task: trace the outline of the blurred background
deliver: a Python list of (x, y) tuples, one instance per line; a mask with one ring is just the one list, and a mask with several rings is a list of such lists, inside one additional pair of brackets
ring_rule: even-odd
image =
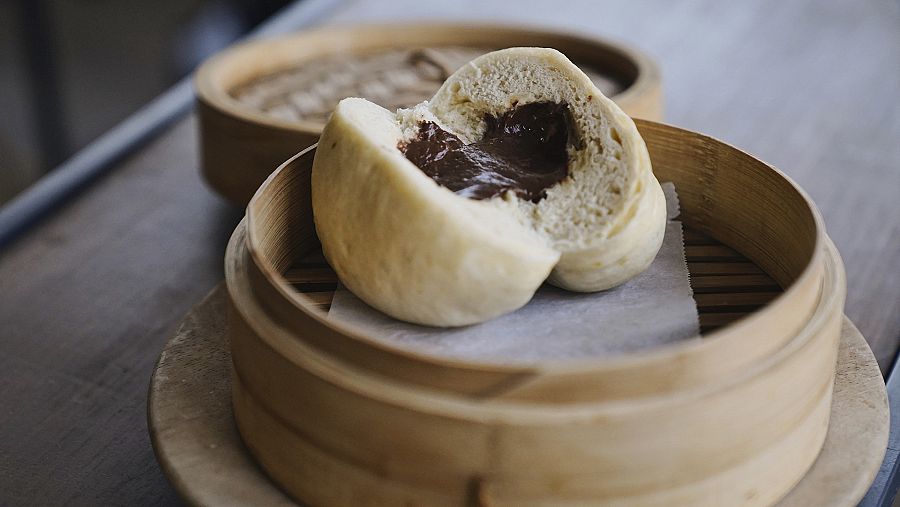
[[(510, 9), (509, 1), (462, 0), (446, 3), (411, 0), (335, 0), (326, 23), (371, 22), (429, 19), (519, 23), (597, 35), (628, 43), (648, 53), (661, 65), (665, 95), (666, 122), (714, 135), (762, 157), (795, 177), (818, 200), (843, 189), (815, 174), (820, 162), (851, 157), (853, 165), (884, 165), (884, 155), (898, 156), (899, 106), (866, 98), (895, 95), (900, 82), (900, 62), (892, 61), (890, 49), (900, 42), (900, 4), (895, 0), (873, 0), (865, 2), (802, 0), (763, 0), (739, 6), (701, 0), (640, 2), (579, 0), (530, 4), (533, 8)], [(0, 161), (0, 205), (183, 77), (208, 55), (224, 47), (290, 2), (285, 0), (7, 0), (0, 3)], [(827, 220), (841, 219), (841, 211), (825, 210)], [(840, 139), (840, 143), (824, 144), (823, 139)], [(829, 149), (808, 149), (821, 144)], [(832, 104), (826, 112), (820, 104)]]
[(0, 206), (40, 177), (190, 72), (205, 57), (232, 42), (290, 1), (283, 0), (45, 0), (10, 0), (0, 2), (0, 167)]

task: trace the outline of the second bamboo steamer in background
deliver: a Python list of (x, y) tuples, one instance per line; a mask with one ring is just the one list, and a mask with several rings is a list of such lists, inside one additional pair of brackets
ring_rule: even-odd
[(211, 187), (232, 202), (244, 207), (264, 179), (284, 160), (317, 141), (332, 106), (346, 96), (363, 96), (387, 108), (410, 106), (427, 99), (456, 68), (484, 52), (512, 46), (536, 46), (557, 48), (584, 69), (604, 93), (612, 98), (630, 116), (659, 121), (662, 116), (662, 94), (658, 68), (650, 58), (636, 50), (606, 40), (537, 29), (485, 25), (416, 23), (399, 25), (344, 26), (302, 32), (286, 37), (245, 43), (222, 52), (202, 65), (195, 76), (202, 173)]

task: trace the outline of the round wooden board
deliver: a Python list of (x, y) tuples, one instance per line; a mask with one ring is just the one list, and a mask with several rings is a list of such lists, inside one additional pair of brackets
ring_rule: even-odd
[[(227, 295), (224, 284), (220, 284), (188, 314), (162, 352), (151, 381), (148, 403), (149, 428), (156, 456), (166, 476), (186, 501), (196, 505), (297, 505), (270, 481), (244, 448), (236, 428), (231, 409), (231, 366), (227, 335)], [(886, 390), (876, 361), (864, 338), (850, 321), (845, 317), (839, 354), (830, 425), (822, 452), (804, 479), (777, 506), (794, 507), (814, 505), (822, 507), (856, 505), (868, 489), (881, 463), (887, 443), (889, 424)]]

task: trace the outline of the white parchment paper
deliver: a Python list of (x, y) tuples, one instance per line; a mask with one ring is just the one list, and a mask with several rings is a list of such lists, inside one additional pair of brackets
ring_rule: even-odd
[(647, 270), (619, 287), (603, 292), (590, 294), (570, 292), (544, 284), (527, 305), (514, 312), (480, 324), (458, 328), (434, 328), (398, 321), (372, 308), (343, 287), (336, 291), (328, 317), (359, 326), (372, 337), (392, 345), (434, 355), (480, 362), (531, 363), (542, 360), (612, 356), (683, 340), (698, 335), (699, 323), (684, 255), (682, 224), (675, 219), (679, 212), (677, 195), (672, 183), (663, 183), (669, 220), (660, 252)]

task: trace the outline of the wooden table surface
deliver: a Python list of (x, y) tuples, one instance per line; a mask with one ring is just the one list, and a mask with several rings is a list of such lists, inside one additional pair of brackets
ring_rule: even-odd
[[(0, 505), (171, 505), (179, 501), (155, 462), (146, 429), (146, 389), (158, 352), (182, 316), (221, 279), (225, 242), (242, 214), (211, 193), (198, 178), (195, 120), (188, 115), (0, 253)], [(327, 22), (380, 21), (429, 18), (521, 22), (613, 37), (645, 50), (661, 62), (668, 122), (715, 136), (753, 153), (785, 171), (809, 192), (824, 214), (828, 230), (846, 262), (849, 284), (846, 312), (869, 341), (884, 371), (889, 367), (900, 343), (900, 6), (892, 0), (719, 2), (714, 0), (633, 2), (543, 2), (493, 3), (464, 0), (435, 5), (415, 0), (394, 2), (343, 2)]]

